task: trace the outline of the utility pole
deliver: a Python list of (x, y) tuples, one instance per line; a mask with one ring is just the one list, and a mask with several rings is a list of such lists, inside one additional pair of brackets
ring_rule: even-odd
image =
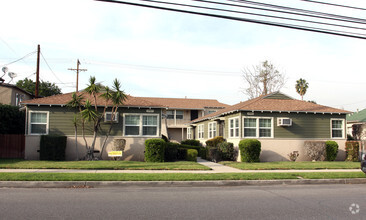
[(37, 63), (36, 78), (35, 93), (35, 97), (38, 98), (39, 92), (39, 75), (40, 59), (40, 45), (38, 45), (37, 52)]
[(80, 62), (78, 58), (77, 63), (77, 68), (75, 69), (69, 68), (68, 70), (76, 71), (77, 75), (76, 84), (76, 92), (78, 92), (78, 83), (79, 75), (79, 71), (87, 71), (87, 69), (79, 69)]

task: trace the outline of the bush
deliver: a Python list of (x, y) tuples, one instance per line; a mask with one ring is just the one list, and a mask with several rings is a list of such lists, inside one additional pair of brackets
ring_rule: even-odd
[(359, 161), (359, 142), (355, 141), (347, 141), (346, 144), (346, 152), (347, 158), (346, 156), (346, 161), (352, 161), (354, 162)]
[(202, 159), (206, 159), (206, 148), (201, 146), (199, 146), (185, 145), (181, 144), (180, 147), (181, 148), (189, 149), (193, 149), (197, 150), (198, 154), (198, 156), (202, 158)]
[(186, 140), (181, 141), (181, 144), (184, 145), (197, 146), (201, 146), (201, 143), (199, 142), (201, 141), (188, 139)]
[(177, 160), (178, 147), (181, 146), (178, 143), (168, 142), (165, 149), (165, 155), (164, 160), (168, 162), (173, 162)]
[(166, 143), (170, 142), (168, 138), (164, 135), (162, 135), (162, 139), (166, 142), (168, 142)]
[(145, 161), (148, 162), (164, 162), (165, 150), (166, 146), (166, 142), (162, 139), (149, 139), (145, 141)]
[(187, 154), (188, 149), (186, 148), (178, 148), (177, 151), (177, 159), (180, 160), (186, 160)]
[(207, 153), (207, 159), (214, 162), (218, 162), (222, 160), (221, 159), (218, 149), (218, 147), (207, 146), (207, 150), (206, 155)]
[(221, 136), (217, 136), (217, 137), (210, 139), (206, 141), (206, 146), (213, 147), (217, 147), (218, 144), (223, 142), (226, 140)]
[(242, 162), (260, 162), (259, 155), (260, 157), (261, 147), (261, 142), (255, 139), (244, 139), (239, 142), (239, 146), (241, 159)]
[(290, 153), (289, 152), (288, 156), (290, 160), (291, 161), (295, 162), (299, 155), (298, 151), (294, 151)]
[(305, 152), (306, 154), (311, 160), (316, 161), (324, 161), (326, 157), (326, 145), (324, 141), (305, 141), (304, 148), (305, 146)]
[(338, 147), (339, 147), (337, 143), (338, 142), (332, 141), (327, 141), (325, 142), (326, 148), (326, 160), (329, 161), (334, 161), (336, 159), (338, 152)]
[(223, 143), (219, 143), (217, 149), (218, 147), (218, 150), (220, 157), (219, 159), (222, 160), (235, 161), (235, 156), (236, 152), (235, 152), (233, 143), (227, 142), (221, 142)]
[(25, 132), (25, 111), (19, 111), (19, 107), (17, 107), (9, 105), (0, 104), (0, 134), (24, 134)]
[(198, 151), (194, 149), (187, 149), (186, 160), (191, 161), (195, 161), (196, 163), (197, 159)]
[(60, 136), (42, 135), (40, 141), (40, 160), (41, 160), (65, 161), (65, 152), (67, 141), (67, 137), (65, 136)]

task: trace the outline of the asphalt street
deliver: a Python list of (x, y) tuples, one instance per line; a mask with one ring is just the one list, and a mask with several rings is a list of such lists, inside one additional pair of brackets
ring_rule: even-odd
[(54, 189), (40, 188), (34, 189), (12, 188), (0, 188), (0, 219), (365, 219), (366, 211), (366, 185), (362, 184), (347, 185), (330, 184), (332, 185), (297, 185), (218, 187), (138, 187), (102, 188), (60, 188)]

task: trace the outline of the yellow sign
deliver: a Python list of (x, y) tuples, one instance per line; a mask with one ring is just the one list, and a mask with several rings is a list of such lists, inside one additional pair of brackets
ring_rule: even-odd
[(122, 151), (111, 151), (109, 152), (108, 153), (108, 157), (122, 157)]

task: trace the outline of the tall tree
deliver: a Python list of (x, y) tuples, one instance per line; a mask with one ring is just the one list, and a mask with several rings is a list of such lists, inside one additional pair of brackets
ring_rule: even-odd
[[(40, 84), (39, 85), (39, 96), (45, 96), (43, 97), (50, 96), (60, 94), (61, 94), (61, 90), (58, 86), (53, 83), (47, 82), (41, 80)], [(17, 81), (16, 86), (23, 89), (28, 92), (34, 95), (35, 93), (36, 82), (33, 81), (33, 80), (26, 78), (23, 80), (21, 80)]]
[(249, 96), (250, 100), (251, 99), (255, 98), (261, 95), (266, 95), (273, 92), (278, 91), (284, 86), (285, 82), (285, 76), (278, 71), (269, 61), (265, 61), (260, 64), (251, 68), (245, 68), (243, 71), (243, 77), (248, 87), (242, 91), (243, 93)]
[(296, 86), (295, 84), (296, 91), (301, 97), (302, 101), (303, 99), (303, 97), (306, 93), (309, 85), (308, 82), (307, 83), (305, 79), (300, 78), (300, 79), (296, 81)]

